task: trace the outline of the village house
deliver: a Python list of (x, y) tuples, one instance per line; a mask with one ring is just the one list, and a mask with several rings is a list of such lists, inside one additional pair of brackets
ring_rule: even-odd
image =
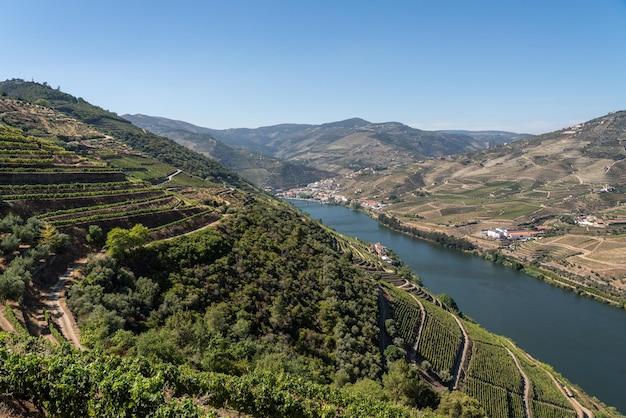
[(529, 230), (500, 228), (490, 229), (491, 230), (484, 231), (485, 235), (489, 238), (503, 240), (527, 240), (535, 237), (541, 233), (541, 231)]
[(604, 228), (606, 227), (606, 223), (601, 219), (597, 217), (592, 215), (587, 215), (589, 216), (581, 216), (577, 218), (575, 222), (580, 226), (583, 226), (599, 228)]

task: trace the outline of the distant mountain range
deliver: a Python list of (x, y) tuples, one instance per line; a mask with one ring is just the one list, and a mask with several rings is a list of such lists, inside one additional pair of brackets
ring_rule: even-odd
[[(480, 150), (528, 136), (523, 134), (495, 131), (472, 132), (468, 131), (426, 131), (413, 128), (398, 122), (374, 123), (358, 118), (318, 125), (306, 124), (282, 124), (251, 129), (243, 128), (220, 130), (201, 127), (186, 122), (137, 114), (122, 116), (134, 124), (158, 134), (169, 137), (190, 148), (215, 158), (244, 175), (258, 175), (258, 170), (265, 170), (267, 178), (280, 178), (276, 171), (284, 170), (284, 160), (298, 166), (289, 166), (288, 172), (305, 171), (306, 175), (298, 174), (297, 178), (310, 179), (317, 176), (321, 178), (330, 173), (337, 174), (368, 167), (381, 169), (408, 163), (421, 159)], [(239, 165), (230, 163), (228, 159), (239, 160)]]

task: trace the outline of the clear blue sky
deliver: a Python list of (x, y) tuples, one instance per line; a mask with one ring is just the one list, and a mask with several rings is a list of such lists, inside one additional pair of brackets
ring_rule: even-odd
[(0, 77), (42, 80), (118, 113), (141, 113), (177, 118), (208, 127), (252, 127), (284, 122), (326, 122), (357, 116), (374, 121), (396, 120), (424, 129), (462, 128), (473, 129), (489, 128), (533, 132), (547, 131), (626, 107), (626, 0), (510, 0), (350, 1), (346, 0), (240, 1), (41, 1), (3, 0), (0, 12)]

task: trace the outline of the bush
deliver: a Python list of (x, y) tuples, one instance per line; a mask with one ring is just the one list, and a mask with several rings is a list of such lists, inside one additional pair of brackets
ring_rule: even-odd
[(101, 227), (97, 225), (90, 225), (87, 232), (86, 236), (86, 240), (90, 245), (95, 246), (99, 246), (103, 244), (104, 238), (104, 233)]
[(383, 377), (383, 387), (389, 399), (410, 406), (420, 408), (436, 408), (439, 402), (438, 395), (424, 382), (419, 377), (417, 371), (403, 360), (397, 360), (389, 364), (389, 370)]
[(459, 391), (454, 391), (452, 392), (446, 392), (442, 395), (441, 400), (436, 412), (450, 418), (482, 418), (486, 417), (486, 414), (477, 400)]
[(29, 269), (31, 261), (20, 257), (16, 257), (0, 276), (0, 301), (8, 300), (7, 299), (20, 301), (22, 297), (27, 283), (31, 280), (31, 275)]
[(0, 250), (3, 254), (7, 255), (13, 253), (19, 247), (20, 241), (17, 237), (11, 234), (4, 237), (0, 242)]
[(107, 235), (106, 245), (109, 254), (113, 257), (118, 259), (127, 254), (131, 250), (141, 246), (147, 241), (149, 233), (149, 229), (140, 224), (137, 224), (130, 229), (118, 228), (113, 228)]

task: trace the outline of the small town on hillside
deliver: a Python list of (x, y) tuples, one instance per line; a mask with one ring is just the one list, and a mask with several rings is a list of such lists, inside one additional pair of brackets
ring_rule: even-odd
[(364, 208), (376, 211), (383, 209), (386, 205), (379, 201), (365, 197), (357, 198), (350, 198), (340, 193), (339, 190), (340, 185), (335, 178), (329, 178), (310, 183), (303, 187), (295, 188), (284, 191), (277, 191), (276, 195), (283, 198), (290, 199), (302, 199), (313, 200), (328, 204), (335, 204), (348, 205), (357, 204)]

